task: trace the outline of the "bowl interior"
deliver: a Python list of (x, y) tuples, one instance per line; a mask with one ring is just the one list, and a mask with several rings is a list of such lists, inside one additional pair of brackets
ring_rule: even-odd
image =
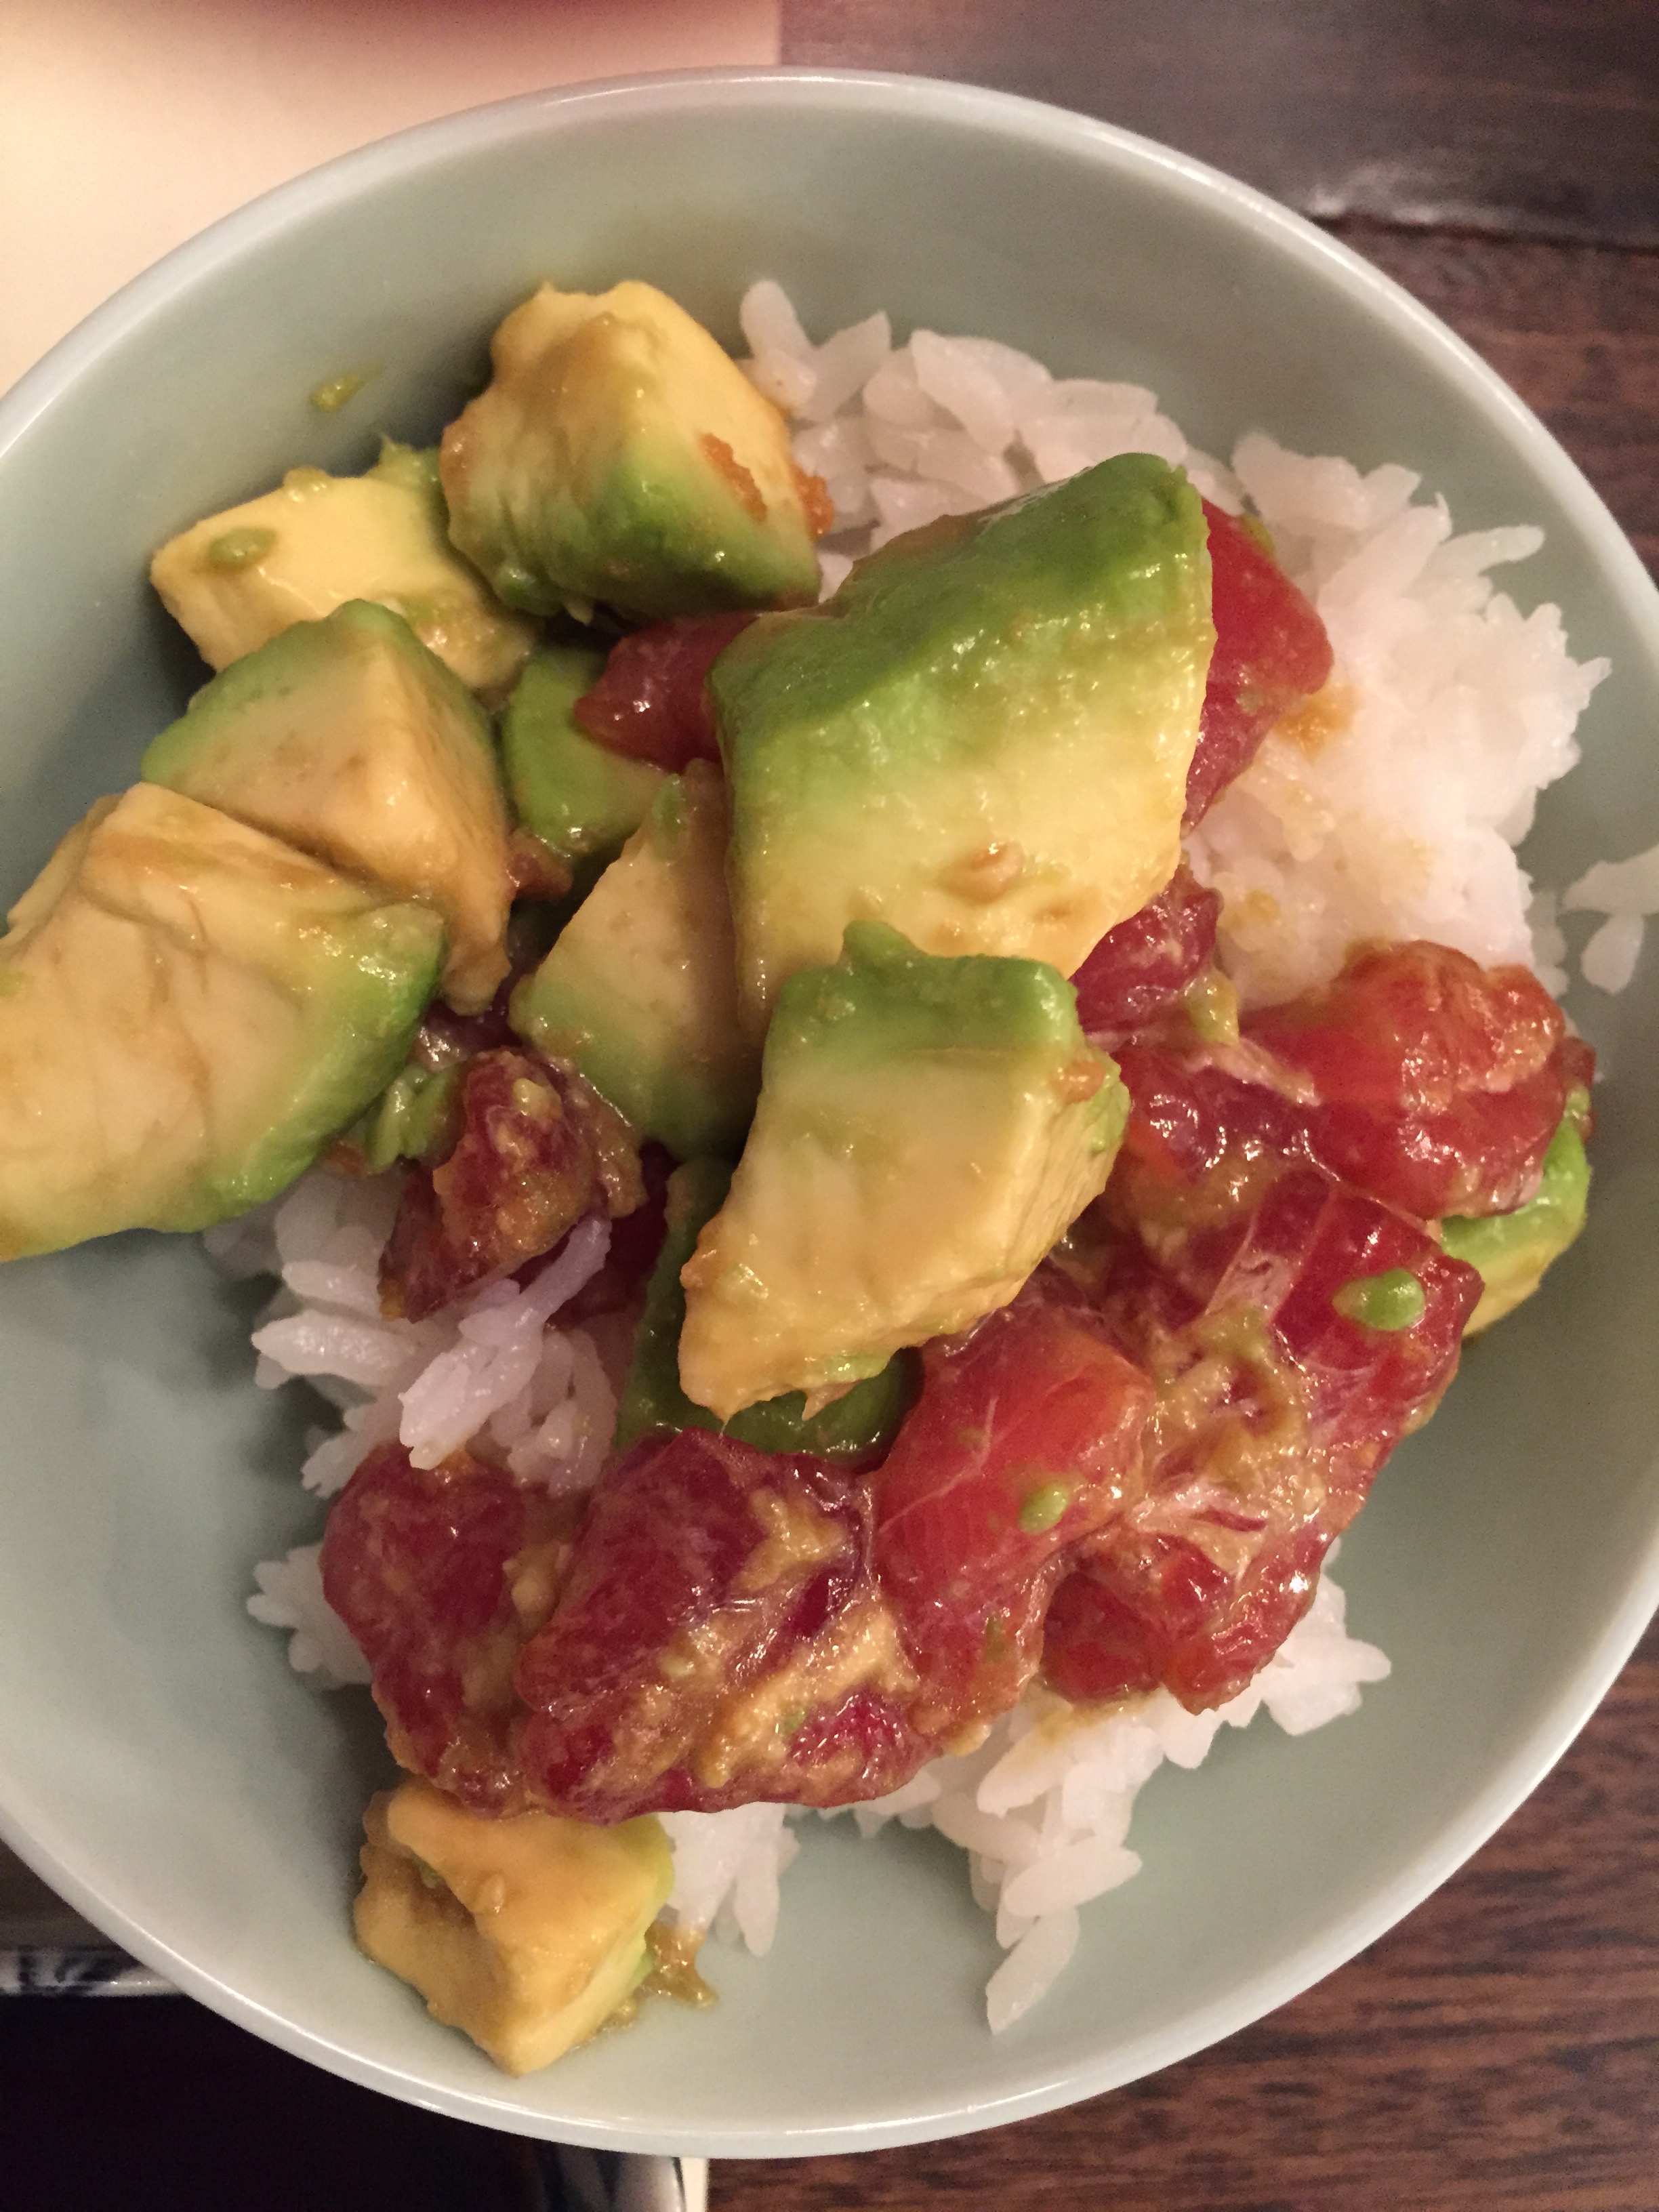
[[(1237, 2027), (1340, 1962), (1441, 1880), (1542, 1774), (1601, 1692), (1659, 1594), (1659, 1470), (1648, 1340), (1659, 1299), (1659, 998), (1653, 961), (1621, 999), (1582, 991), (1571, 1011), (1604, 1056), (1595, 1217), (1541, 1297), (1475, 1351), (1435, 1425), (1401, 1451), (1343, 1551), (1352, 1625), (1395, 1661), (1358, 1716), (1294, 1743), (1261, 1720), (1194, 1776), (1164, 1770), (1136, 1814), (1143, 1875), (1087, 1911), (1081, 1954), (1045, 2004), (1000, 2039), (986, 2032), (980, 1990), (998, 1954), (957, 1855), (935, 1838), (890, 1832), (872, 1847), (813, 1819), (769, 1960), (721, 1953), (714, 2014), (652, 2008), (635, 2029), (514, 2084), (350, 1948), (345, 1923), (361, 1805), (387, 1765), (366, 1698), (313, 1696), (241, 1609), (252, 1562), (315, 1534), (321, 1516), (294, 1480), (311, 1405), (254, 1389), (245, 1337), (255, 1297), (218, 1283), (191, 1242), (134, 1235), (0, 1272), (0, 1826), (75, 1903), (194, 1993), (300, 2053), (385, 2090), (501, 2126), (613, 2147), (763, 2154), (875, 2146), (1009, 2119), (1129, 2079)], [(304, 462), (362, 467), (380, 431), (426, 442), (481, 380), (492, 325), (541, 276), (595, 289), (628, 274), (661, 284), (733, 343), (738, 295), (758, 275), (782, 280), (815, 334), (885, 306), (899, 324), (997, 335), (1070, 372), (1146, 382), (1197, 442), (1219, 453), (1256, 424), (1304, 448), (1408, 461), (1448, 496), (1460, 526), (1540, 520), (1547, 548), (1513, 577), (1519, 603), (1560, 602), (1576, 652), (1615, 659), (1582, 726), (1585, 765), (1545, 806), (1529, 858), (1549, 882), (1659, 836), (1648, 753), (1659, 699), (1659, 603), (1603, 510), (1536, 423), (1430, 319), (1314, 232), (1188, 162), (1087, 122), (996, 96), (906, 82), (769, 76), (674, 80), (522, 101), (416, 132), (307, 179), (212, 231), (118, 298), (20, 387), (0, 417), (0, 891), (14, 896), (93, 797), (131, 781), (146, 739), (179, 709), (201, 671), (145, 586), (148, 553), (173, 531)], [(323, 379), (375, 369), (335, 416), (307, 404)]]

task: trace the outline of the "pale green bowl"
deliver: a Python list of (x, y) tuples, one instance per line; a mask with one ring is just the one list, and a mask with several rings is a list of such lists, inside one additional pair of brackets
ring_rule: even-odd
[[(1146, 1871), (1087, 1912), (1082, 1952), (1047, 2002), (1000, 2039), (986, 2031), (980, 1990), (998, 1955), (957, 1855), (936, 1838), (811, 1825), (769, 1960), (720, 1956), (713, 2015), (653, 2006), (637, 2027), (514, 2084), (352, 1950), (346, 1929), (360, 1808), (386, 1765), (365, 1699), (314, 1697), (241, 1609), (252, 1562), (313, 1534), (319, 1515), (294, 1481), (306, 1412), (252, 1385), (247, 1297), (219, 1285), (191, 1242), (134, 1235), (0, 1273), (0, 1829), (75, 1905), (187, 1991), (290, 2050), (381, 2090), (502, 2127), (597, 2144), (738, 2155), (869, 2148), (1007, 2121), (1121, 2083), (1212, 2042), (1280, 2002), (1371, 1941), (1447, 1875), (1538, 1782), (1607, 1686), (1659, 1595), (1659, 1408), (1652, 1351), (1659, 1297), (1659, 963), (1617, 1001), (1585, 991), (1572, 1010), (1604, 1055), (1594, 1219), (1541, 1297), (1475, 1352), (1431, 1431), (1401, 1451), (1343, 1553), (1353, 1626), (1395, 1661), (1358, 1716), (1292, 1742), (1261, 1721), (1194, 1776), (1166, 1769), (1146, 1790), (1133, 1835)], [(0, 891), (13, 896), (94, 795), (122, 786), (200, 673), (143, 581), (148, 551), (199, 514), (264, 489), (294, 462), (364, 465), (377, 429), (428, 440), (478, 380), (493, 323), (543, 276), (576, 288), (649, 278), (734, 341), (736, 299), (754, 276), (781, 278), (818, 332), (886, 305), (900, 323), (999, 335), (1066, 371), (1140, 380), (1211, 450), (1256, 424), (1306, 448), (1410, 460), (1470, 526), (1536, 519), (1549, 545), (1514, 579), (1522, 602), (1559, 600), (1577, 651), (1615, 660), (1583, 723), (1584, 768), (1546, 804), (1534, 851), (1550, 881), (1659, 837), (1659, 600), (1610, 519), (1560, 450), (1487, 369), (1398, 289), (1303, 222), (1193, 162), (1089, 121), (991, 94), (901, 79), (741, 74), (664, 79), (528, 99), (419, 130), (287, 186), (172, 256), (67, 339), (0, 409)], [(320, 380), (378, 363), (385, 372), (331, 419), (306, 404)]]

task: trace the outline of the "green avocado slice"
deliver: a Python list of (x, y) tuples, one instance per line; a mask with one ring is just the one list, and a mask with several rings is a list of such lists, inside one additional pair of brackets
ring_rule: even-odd
[(508, 791), (520, 824), (573, 864), (578, 884), (585, 890), (644, 821), (658, 793), (667, 780), (666, 772), (647, 762), (628, 758), (588, 736), (573, 720), (571, 708), (595, 684), (605, 664), (603, 652), (580, 646), (553, 645), (535, 654), (514, 691), (502, 725), (503, 763)]
[(1450, 1255), (1478, 1268), (1485, 1282), (1483, 1295), (1464, 1330), (1466, 1336), (1478, 1334), (1518, 1306), (1537, 1289), (1547, 1269), (1578, 1237), (1586, 1218), (1589, 1170), (1581, 1129), (1588, 1110), (1588, 1097), (1580, 1091), (1570, 1103), (1547, 1152), (1540, 1189), (1530, 1202), (1505, 1214), (1478, 1218), (1449, 1217), (1441, 1223), (1442, 1243)]
[(1073, 975), (1097, 942), (1166, 884), (1179, 858), (1179, 831), (1213, 641), (1207, 533), (1199, 495), (1182, 474), (1151, 455), (1129, 453), (1046, 490), (899, 538), (857, 568), (823, 607), (759, 618), (719, 657), (709, 676), (732, 801), (732, 886), (740, 976), (751, 1014), (763, 1016), (789, 975), (836, 960), (848, 922), (879, 919), (931, 954), (1026, 957)]
[(1072, 986), (1052, 968), (1028, 960), (927, 956), (883, 923), (849, 926), (842, 960), (786, 983), (767, 1037), (756, 1117), (726, 1202), (704, 1229), (681, 1277), (688, 1295), (678, 1365), (685, 1394), (724, 1419), (759, 1401), (800, 1390), (812, 1410), (847, 1385), (880, 1373), (897, 1350), (961, 1330), (1009, 1300), (1104, 1183), (1127, 1118), (1127, 1098), (1115, 1064), (1083, 1036)]
[(621, 1451), (647, 1436), (666, 1434), (693, 1425), (722, 1431), (767, 1452), (803, 1453), (832, 1460), (877, 1458), (885, 1452), (915, 1394), (917, 1383), (912, 1355), (901, 1352), (877, 1375), (854, 1386), (808, 1418), (801, 1393), (790, 1393), (745, 1407), (724, 1423), (686, 1396), (678, 1379), (678, 1344), (686, 1307), (680, 1271), (690, 1259), (702, 1226), (725, 1203), (733, 1170), (726, 1162), (704, 1158), (677, 1168), (668, 1183), (668, 1232), (650, 1281), (618, 1411), (614, 1445)]
[(545, 283), (500, 325), (492, 342), (492, 383), (444, 433), (441, 466), (453, 540), (510, 606), (544, 615), (567, 609), (585, 620), (599, 601), (639, 619), (811, 602), (820, 586), (811, 528), (784, 421), (705, 329), (659, 289), (630, 280), (602, 295), (565, 294)]
[(725, 870), (726, 808), (720, 775), (708, 763), (691, 762), (683, 777), (665, 778), (645, 820), (572, 916), (542, 963), (513, 994), (509, 1018), (519, 1034), (547, 1057), (568, 1062), (642, 1135), (657, 1138), (680, 1158), (737, 1151), (751, 1113), (758, 1082), (758, 1055), (738, 1005)]
[(190, 1231), (234, 1215), (286, 1188), (389, 1081), (403, 1061), (443, 961), (443, 924), (430, 908), (388, 898), (211, 808), (152, 785), (94, 807), (13, 909), (0, 948), (0, 1259), (54, 1249), (131, 1225)]
[(498, 605), (478, 574), (450, 544), (435, 450), (420, 452), (386, 440), (380, 459), (363, 476), (339, 477), (312, 466), (290, 470), (276, 489), (195, 523), (157, 550), (149, 572), (156, 590), (210, 666), (221, 670), (297, 622), (320, 619), (349, 600), (374, 600), (403, 616), (424, 643), (467, 685), (495, 699), (513, 683), (534, 643), (535, 624)]
[(386, 1089), (343, 1133), (342, 1141), (360, 1154), (364, 1173), (380, 1174), (402, 1158), (436, 1165), (448, 1157), (461, 1133), (461, 1089), (463, 1062), (431, 1068), (411, 1058)]
[(364, 1814), (363, 1884), (353, 1911), (357, 1941), (368, 1955), (416, 1987), (434, 2018), (464, 2030), (507, 2073), (519, 2075), (543, 2068), (594, 2033), (644, 1978), (651, 1960), (646, 1932), (672, 1891), (674, 1863), (666, 1835), (653, 1815), (602, 1826), (532, 1808), (495, 1818), (469, 1809), (423, 1778), (407, 1778), (394, 1792), (376, 1796)]
[(506, 807), (489, 723), (462, 684), (417, 640), (403, 618), (367, 601), (351, 601), (321, 621), (297, 623), (229, 666), (194, 696), (185, 714), (153, 740), (143, 760), (143, 778), (199, 800), (402, 896), (428, 900), (444, 917), (450, 945), (444, 992), (462, 1012), (485, 1006), (508, 969), (504, 941), (511, 900)]

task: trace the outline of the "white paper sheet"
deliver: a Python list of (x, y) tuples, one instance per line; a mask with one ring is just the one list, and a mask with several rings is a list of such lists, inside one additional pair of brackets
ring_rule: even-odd
[(652, 70), (775, 63), (779, 49), (778, 0), (3, 0), (0, 24), (0, 391), (119, 285), (218, 216), (320, 161), (415, 123), (537, 88)]

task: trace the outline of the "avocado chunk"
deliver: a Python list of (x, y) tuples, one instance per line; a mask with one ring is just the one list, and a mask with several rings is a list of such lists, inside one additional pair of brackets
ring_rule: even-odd
[(1010, 1300), (1061, 1234), (1103, 1187), (1127, 1116), (1127, 1099), (1114, 1063), (1084, 1038), (1070, 983), (1038, 962), (974, 956), (950, 960), (921, 953), (885, 924), (851, 924), (836, 966), (800, 973), (783, 987), (767, 1038), (757, 1115), (725, 1205), (704, 1229), (681, 1276), (687, 1295), (678, 1369), (686, 1395), (721, 1418), (787, 1391), (805, 1392), (809, 1411), (842, 1387), (878, 1373), (898, 1349), (960, 1330)]
[(193, 697), (185, 714), (153, 740), (143, 758), (143, 775), (221, 810), (399, 896), (426, 900), (443, 915), (450, 943), (442, 988), (462, 1012), (485, 1006), (509, 966), (504, 942), (511, 901), (507, 814), (489, 726), (477, 702), (398, 617), (375, 605), (355, 600), (319, 622), (298, 623), (228, 667)]
[(645, 821), (595, 884), (535, 972), (515, 989), (509, 1009), (514, 1029), (544, 1056), (573, 1065), (638, 1133), (661, 1141), (681, 1159), (703, 1153), (735, 1153), (750, 1115), (758, 1084), (758, 1055), (738, 1007), (725, 865), (726, 834), (724, 791), (717, 771), (694, 761), (682, 776), (665, 779)]
[(592, 2034), (630, 1995), (653, 1964), (645, 1932), (667, 1899), (673, 1877), (670, 1845), (657, 1819), (647, 1815), (604, 1828), (535, 1810), (492, 1819), (470, 1811), (424, 1780), (411, 1778), (370, 1801), (360, 1859), (365, 1880), (353, 1914), (358, 1943), (370, 1958), (415, 1986), (438, 2021), (463, 2029), (504, 2071), (519, 2075), (546, 2065)]
[(809, 1417), (802, 1395), (795, 1391), (744, 1408), (726, 1423), (686, 1397), (678, 1380), (678, 1344), (686, 1307), (680, 1270), (690, 1261), (702, 1228), (726, 1201), (732, 1173), (728, 1163), (701, 1158), (678, 1168), (668, 1180), (668, 1232), (650, 1281), (618, 1411), (613, 1444), (619, 1452), (647, 1436), (671, 1433), (692, 1425), (720, 1430), (763, 1451), (782, 1454), (803, 1453), (833, 1461), (874, 1460), (884, 1455), (916, 1392), (914, 1356), (901, 1352), (876, 1376), (860, 1382)]
[(46, 1251), (132, 1225), (191, 1231), (236, 1214), (284, 1188), (386, 1085), (402, 1062), (443, 960), (442, 921), (426, 906), (394, 902), (211, 808), (143, 784), (117, 799), (102, 801), (63, 842), (46, 870), (13, 909), (0, 945), (0, 1258)]
[(927, 952), (1031, 957), (1072, 975), (1106, 932), (1144, 905), (1171, 876), (1213, 641), (1206, 531), (1200, 497), (1182, 475), (1149, 454), (1109, 460), (1056, 487), (899, 538), (854, 569), (830, 603), (807, 613), (762, 617), (723, 652), (709, 676), (732, 799), (732, 884), (741, 977), (748, 1003), (763, 1012), (790, 975), (834, 961), (849, 921), (884, 920)]
[(362, 1173), (379, 1174), (403, 1158), (435, 1166), (449, 1156), (462, 1130), (462, 1062), (434, 1068), (411, 1058), (387, 1086), (343, 1134), (340, 1141), (357, 1154)]
[(1547, 1152), (1540, 1188), (1531, 1201), (1505, 1214), (1481, 1218), (1447, 1217), (1441, 1224), (1442, 1243), (1450, 1255), (1478, 1268), (1484, 1280), (1483, 1294), (1464, 1329), (1465, 1337), (1478, 1334), (1518, 1306), (1536, 1290), (1547, 1267), (1574, 1242), (1584, 1224), (1590, 1175), (1581, 1130), (1589, 1100), (1581, 1091), (1571, 1103)]
[(151, 580), (164, 603), (216, 671), (257, 648), (296, 622), (317, 620), (352, 599), (372, 600), (404, 617), (417, 636), (468, 686), (495, 697), (506, 694), (534, 644), (535, 624), (502, 607), (449, 540), (435, 449), (422, 452), (387, 441), (380, 461), (363, 476), (340, 477), (311, 466), (290, 470), (277, 489), (201, 520), (164, 544), (152, 560)]
[(601, 295), (563, 294), (546, 283), (501, 323), (492, 343), (493, 382), (445, 432), (441, 465), (453, 539), (510, 606), (544, 615), (567, 608), (586, 620), (596, 601), (644, 620), (748, 607), (811, 604), (820, 586), (812, 535), (783, 419), (702, 327), (661, 291), (628, 281)]
[(502, 725), (503, 765), (509, 793), (520, 823), (573, 865), (579, 884), (615, 858), (627, 840), (640, 826), (666, 779), (665, 771), (645, 761), (630, 759), (594, 739), (577, 726), (570, 712), (575, 702), (593, 686), (605, 663), (603, 651), (556, 644), (535, 654), (512, 695)]

